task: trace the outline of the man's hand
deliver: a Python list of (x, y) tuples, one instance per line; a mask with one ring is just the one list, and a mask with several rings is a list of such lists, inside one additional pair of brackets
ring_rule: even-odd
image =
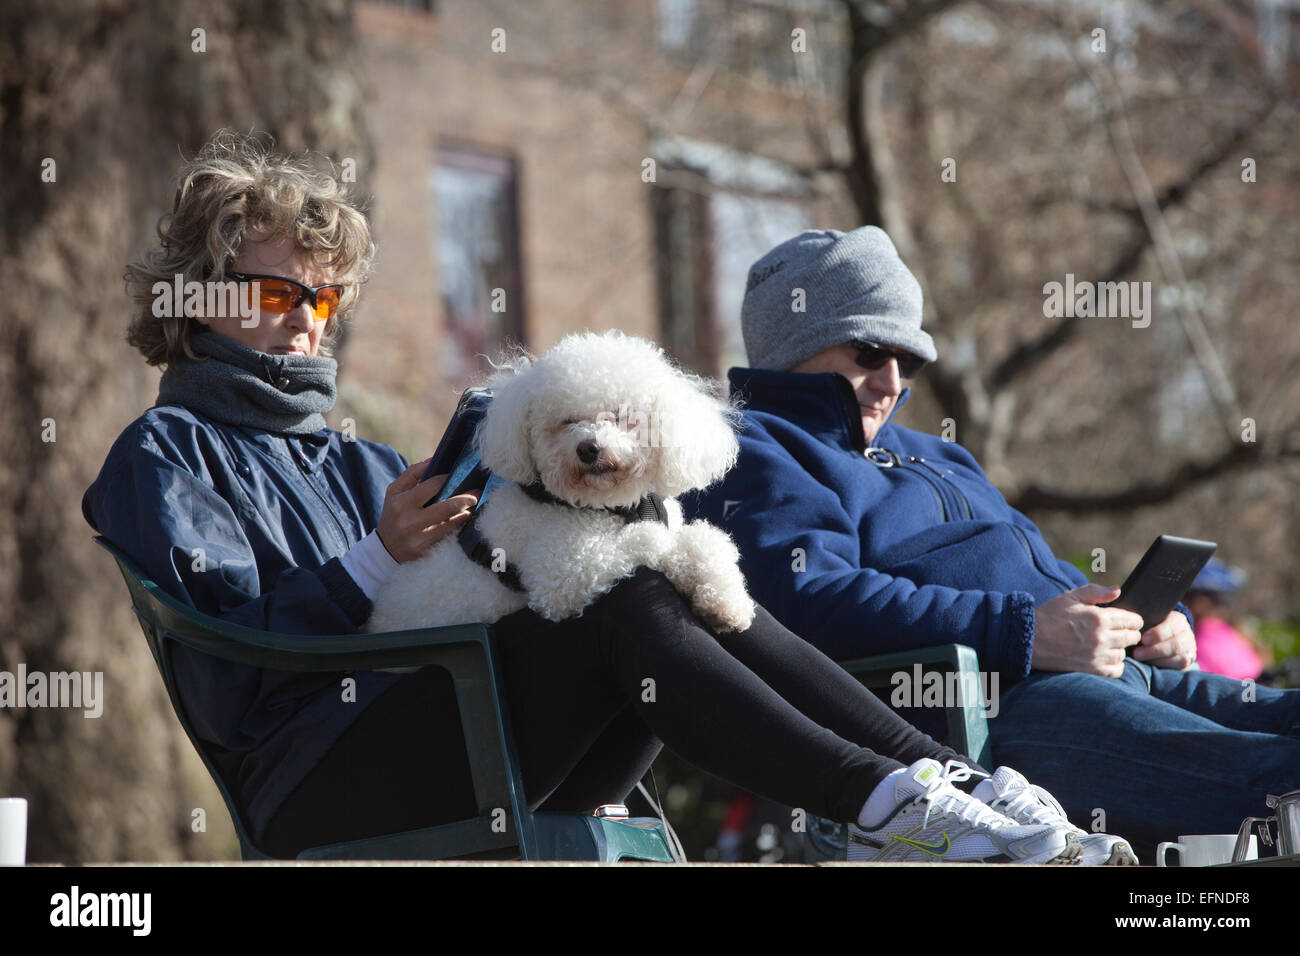
[(1162, 623), (1143, 633), (1140, 646), (1135, 648), (1133, 658), (1156, 667), (1184, 670), (1195, 662), (1197, 654), (1195, 637), (1185, 616), (1180, 611), (1172, 611)]
[(447, 534), (452, 533), (468, 520), (479, 497), (477, 492), (459, 495), (423, 508), (423, 504), (439, 492), (447, 479), (446, 475), (434, 476), (422, 484), (418, 480), (427, 464), (427, 460), (412, 465), (389, 485), (377, 530), (381, 541), (390, 554), (400, 565), (420, 557)]
[(1114, 600), (1119, 596), (1120, 588), (1088, 584), (1053, 598), (1036, 608), (1031, 668), (1035, 670), (1083, 672), (1118, 678), (1122, 673), (1126, 647), (1139, 643), (1141, 636), (1142, 618), (1133, 612), (1096, 606)]

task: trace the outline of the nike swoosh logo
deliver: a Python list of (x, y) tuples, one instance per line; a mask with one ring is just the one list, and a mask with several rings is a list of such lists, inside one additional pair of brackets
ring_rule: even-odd
[(926, 853), (939, 857), (945, 856), (951, 847), (949, 835), (944, 831), (941, 843), (931, 845), (912, 840), (894, 835), (890, 835), (892, 839)]

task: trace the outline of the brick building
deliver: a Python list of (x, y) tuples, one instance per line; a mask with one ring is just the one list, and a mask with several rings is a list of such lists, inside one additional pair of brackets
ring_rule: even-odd
[(831, 127), (843, 66), (843, 25), (833, 4), (744, 0), (554, 0), (525, 4), (370, 0), (357, 5), (361, 63), (370, 87), (369, 131), (376, 148), (375, 170), (358, 170), (358, 181), (376, 197), (372, 211), (380, 257), (344, 350), (338, 418), (355, 416), (359, 434), (393, 444), (410, 457), (428, 455), (461, 388), (487, 370), (482, 354), (496, 355), (508, 341), (542, 352), (569, 330), (619, 328), (660, 341), (691, 367), (713, 376), (744, 359), (737, 318), (746, 268), (760, 253), (804, 227), (854, 225), (836, 177), (809, 171), (826, 163), (808, 129)]

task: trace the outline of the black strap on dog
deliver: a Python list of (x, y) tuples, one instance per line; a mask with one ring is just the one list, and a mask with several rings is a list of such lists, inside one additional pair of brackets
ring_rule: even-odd
[[(504, 568), (499, 569), (493, 557), (493, 549), (476, 524), (480, 512), (476, 510), (461, 528), (458, 537), (462, 550), (471, 560), (497, 575), (502, 584), (518, 593), (526, 590), (521, 583), (517, 566), (507, 562)], [(668, 522), (668, 513), (662, 496), (652, 492), (641, 499), (636, 505), (613, 508), (594, 508), (590, 510), (602, 510), (622, 517), (626, 523), (645, 521), (657, 521), (666, 526)], [(577, 507), (551, 494), (539, 481), (519, 486), (531, 498), (539, 502), (573, 508)]]
[(656, 493), (650, 493), (641, 499), (636, 508), (637, 514), (636, 518), (629, 518), (629, 523), (636, 521), (657, 521), (666, 526), (668, 525), (668, 516), (663, 497)]
[(477, 526), (477, 519), (481, 512), (476, 510), (461, 528), (459, 534), (459, 542), (463, 551), (471, 560), (497, 575), (502, 584), (516, 592), (524, 592), (517, 567), (507, 562), (503, 569), (498, 569), (494, 560), (492, 547)]
[(531, 498), (539, 502), (573, 508), (586, 507), (590, 510), (605, 511), (622, 517), (626, 523), (653, 520), (668, 525), (668, 517), (662, 496), (652, 492), (641, 499), (636, 505), (616, 507), (603, 507), (575, 506), (552, 494), (538, 480), (519, 487)]

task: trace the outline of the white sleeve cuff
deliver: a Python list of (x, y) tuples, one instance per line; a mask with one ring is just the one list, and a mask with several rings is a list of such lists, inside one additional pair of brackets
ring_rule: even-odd
[(345, 569), (369, 599), (374, 600), (381, 587), (399, 566), (398, 562), (390, 555), (376, 531), (373, 531), (339, 559)]

